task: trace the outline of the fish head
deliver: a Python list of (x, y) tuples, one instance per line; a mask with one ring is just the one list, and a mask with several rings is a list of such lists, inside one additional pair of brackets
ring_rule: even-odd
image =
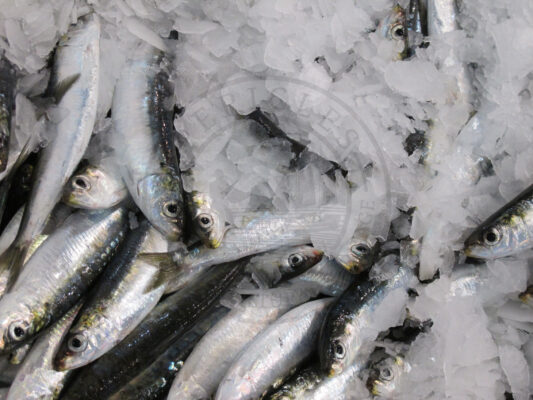
[(286, 279), (296, 276), (304, 272), (321, 261), (324, 253), (321, 251), (311, 246), (295, 246), (297, 247), (292, 247), (283, 252), (282, 256), (280, 259), (279, 270), (283, 278)]
[(357, 344), (353, 343), (347, 330), (348, 325), (347, 316), (341, 315), (336, 318), (331, 318), (331, 314), (324, 321), (320, 335), (319, 348), (319, 353), (321, 366), (328, 376), (331, 377), (341, 374), (346, 368), (350, 366), (355, 358), (355, 348)]
[(13, 298), (11, 293), (7, 293), (2, 299), (2, 303), (0, 309), (0, 353), (7, 351), (15, 347), (20, 345), (32, 337), (36, 332), (38, 327), (42, 327), (46, 325), (45, 321), (38, 318), (38, 313), (34, 312), (17, 299)]
[(194, 191), (190, 194), (188, 203), (195, 231), (205, 245), (211, 248), (215, 248), (219, 247), (228, 228), (223, 212), (214, 207), (211, 197), (205, 193)]
[(138, 206), (151, 224), (169, 240), (174, 241), (178, 241), (181, 237), (183, 233), (184, 223), (184, 206), (179, 179), (171, 174), (154, 174), (146, 177), (139, 181), (137, 188), (138, 191), (137, 196)]
[(367, 382), (367, 387), (372, 394), (381, 398), (389, 399), (393, 399), (402, 375), (410, 369), (409, 364), (400, 356), (391, 357), (391, 356), (381, 360), (371, 365)]
[(396, 4), (385, 18), (381, 20), (378, 29), (381, 35), (386, 39), (392, 41), (395, 45), (395, 49), (397, 49), (397, 60), (402, 60), (407, 56), (408, 44), (408, 32), (406, 14), (405, 10), (398, 4)]
[(356, 232), (352, 239), (339, 254), (336, 259), (345, 269), (354, 274), (358, 274), (363, 272), (370, 268), (375, 260), (377, 249), (377, 242), (372, 243), (371, 239), (367, 235)]
[(101, 350), (98, 346), (98, 342), (95, 337), (88, 334), (83, 330), (71, 330), (63, 342), (55, 357), (55, 367), (60, 371), (65, 371), (81, 367), (88, 364), (101, 355)]
[(501, 217), (489, 222), (484, 223), (473, 232), (466, 240), (464, 252), (469, 257), (481, 259), (495, 259), (504, 257), (514, 255), (521, 251), (531, 247), (531, 239), (527, 225), (523, 219), (518, 215), (502, 215)]
[(117, 204), (127, 196), (127, 191), (125, 186), (121, 180), (113, 177), (100, 168), (90, 165), (88, 165), (71, 177), (65, 188), (63, 197), (63, 201), (70, 206), (89, 209), (107, 209)]

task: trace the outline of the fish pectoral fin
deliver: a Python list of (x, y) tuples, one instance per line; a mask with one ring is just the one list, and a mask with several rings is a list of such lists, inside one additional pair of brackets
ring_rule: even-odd
[(61, 100), (65, 94), (80, 77), (82, 75), (78, 74), (76, 74), (64, 79), (56, 84), (53, 91), (53, 96), (55, 100), (56, 104), (58, 104)]

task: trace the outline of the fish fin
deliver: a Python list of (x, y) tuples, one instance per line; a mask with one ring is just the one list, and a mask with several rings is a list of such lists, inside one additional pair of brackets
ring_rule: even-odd
[(152, 283), (145, 291), (145, 293), (166, 285), (172, 277), (174, 277), (179, 274), (180, 269), (173, 260), (171, 253), (143, 253), (138, 255), (137, 260), (144, 262), (158, 268), (159, 271), (156, 278), (154, 279)]
[(81, 75), (78, 73), (64, 79), (56, 84), (53, 90), (53, 96), (55, 100), (56, 104), (58, 104), (66, 93), (72, 86), (73, 84), (77, 82)]

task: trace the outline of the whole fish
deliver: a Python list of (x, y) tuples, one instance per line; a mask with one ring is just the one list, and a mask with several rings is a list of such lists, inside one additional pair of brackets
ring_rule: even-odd
[[(407, 301), (407, 290), (414, 280), (414, 272), (409, 268), (400, 266), (391, 278), (381, 281), (371, 279), (365, 280), (350, 287), (340, 296), (330, 311), (321, 330), (319, 348), (320, 359), (322, 368), (331, 376), (339, 374), (354, 363), (362, 361), (365, 356), (366, 347), (376, 339), (380, 331), (385, 330), (398, 321), (388, 319), (399, 317)], [(383, 311), (381, 306), (388, 300), (395, 302), (389, 306), (398, 310), (398, 316), (390, 317), (385, 321), (381, 321), (379, 311)], [(390, 326), (380, 326), (390, 323)]]
[(148, 44), (144, 43), (139, 45), (127, 62), (116, 85), (112, 108), (112, 118), (114, 130), (110, 139), (118, 161), (121, 166), (121, 174), (131, 196), (151, 224), (169, 239), (175, 241), (180, 239), (183, 233), (184, 215), (184, 201), (182, 193), (182, 185), (174, 140), (172, 104), (168, 104), (172, 92), (168, 74), (165, 70), (166, 59), (164, 53)]
[(280, 384), (279, 380), (287, 376), (291, 371), (311, 355), (316, 346), (319, 330), (328, 308), (332, 302), (332, 298), (327, 298), (309, 302), (298, 307), (287, 313), (261, 333), (250, 344), (236, 359), (223, 378), (215, 396), (215, 400), (234, 400), (255, 399), (266, 393), (271, 386), (276, 386)]
[(112, 349), (94, 362), (82, 369), (73, 382), (66, 390), (66, 399), (87, 399), (106, 398), (115, 392), (145, 369), (166, 349), (193, 326), (200, 317), (209, 313), (220, 297), (242, 274), (244, 260), (219, 266), (206, 274), (202, 274), (196, 281), (160, 302), (147, 316), (128, 336)]
[(326, 258), (302, 274), (288, 281), (297, 284), (304, 284), (315, 288), (321, 293), (328, 296), (340, 296), (356, 279), (355, 275), (350, 273), (334, 260), (332, 259)]
[(369, 375), (367, 381), (367, 387), (374, 396), (385, 399), (394, 399), (398, 391), (398, 387), (404, 374), (409, 372), (411, 368), (402, 355), (395, 355), (397, 356), (388, 355), (388, 356), (371, 364), (369, 368)]
[(121, 243), (127, 229), (127, 212), (123, 207), (96, 213), (80, 211), (73, 214), (41, 244), (25, 265), (23, 270), (13, 285), (0, 301), (0, 351), (7, 350), (26, 341), (58, 319), (75, 304), (96, 278)]
[(105, 209), (110, 208), (118, 204), (127, 197), (127, 190), (120, 176), (116, 174), (112, 167), (104, 162), (102, 162), (97, 165), (86, 165), (75, 173), (70, 179), (65, 188), (63, 196), (63, 201), (67, 204), (73, 207), (89, 209)]
[(71, 372), (61, 372), (54, 370), (53, 361), (55, 354), (75, 317), (82, 303), (80, 303), (67, 312), (64, 316), (48, 329), (37, 339), (18, 372), (9, 390), (8, 399), (16, 400), (21, 399), (38, 399), (42, 400), (47, 399), (57, 399), (64, 385)]
[(11, 124), (12, 114), (14, 107), (14, 98), (16, 82), (16, 71), (12, 64), (3, 56), (0, 60), (0, 172), (5, 171), (8, 163), (9, 147), (11, 132)]
[(341, 264), (348, 271), (355, 274), (359, 274), (369, 269), (375, 261), (379, 248), (379, 242), (370, 238), (368, 234), (356, 231), (348, 245), (336, 258), (337, 262)]
[(465, 254), (470, 257), (484, 259), (494, 259), (508, 256), (515, 255), (522, 251), (533, 247), (533, 184), (512, 200), (497, 211), (481, 224), (467, 239), (465, 243)]
[(78, 21), (60, 41), (55, 54), (51, 83), (62, 119), (58, 122), (47, 146), (42, 150), (35, 174), (35, 181), (22, 220), (15, 244), (2, 258), (0, 262), (11, 268), (13, 277), (17, 276), (30, 243), (42, 230), (48, 216), (60, 198), (63, 187), (80, 161), (89, 142), (96, 118), (99, 78), (99, 57), (100, 25), (98, 16), (91, 14)]
[(398, 4), (395, 4), (390, 13), (382, 20), (380, 22), (378, 29), (383, 37), (396, 43), (395, 50), (397, 47), (397, 59), (401, 60), (407, 57), (408, 47), (408, 30), (405, 10)]
[(213, 311), (201, 318), (193, 328), (182, 336), (154, 361), (151, 365), (125, 385), (120, 390), (110, 397), (110, 400), (127, 400), (131, 399), (142, 400), (159, 399), (165, 398), (169, 391), (173, 380), (182, 367), (189, 354), (196, 344), (207, 331), (229, 311), (227, 308), (220, 306)]
[(245, 257), (276, 249), (283, 246), (292, 246), (303, 245), (310, 242), (310, 227), (319, 221), (319, 217), (314, 214), (297, 213), (284, 215), (265, 214), (253, 220), (243, 228), (233, 228), (227, 231), (224, 240), (218, 248), (196, 247), (186, 252), (179, 251), (171, 254), (177, 267), (176, 276), (168, 283), (167, 292), (175, 291), (185, 286), (200, 273), (217, 264), (233, 261)]
[(215, 207), (213, 200), (209, 194), (199, 191), (193, 191), (187, 195), (187, 203), (194, 230), (205, 246), (212, 248), (219, 247), (228, 228), (225, 216), (224, 209), (220, 207)]
[(99, 279), (96, 286), (89, 295), (71, 328), (63, 345), (58, 352), (56, 359), (56, 367), (60, 370), (67, 370), (81, 367), (93, 361), (106, 353), (129, 334), (156, 305), (164, 292), (165, 286), (161, 279), (159, 268), (140, 259), (139, 254), (149, 243), (151, 230), (148, 222), (144, 221), (137, 229), (130, 233)]

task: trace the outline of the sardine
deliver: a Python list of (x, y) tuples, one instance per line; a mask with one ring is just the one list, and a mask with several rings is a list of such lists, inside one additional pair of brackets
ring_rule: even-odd
[(268, 400), (302, 400), (306, 398), (308, 392), (312, 390), (326, 378), (326, 376), (319, 366), (315, 364), (295, 373), (291, 378), (278, 389), (268, 395), (263, 399)]
[(11, 135), (11, 126), (12, 114), (14, 107), (14, 103), (16, 80), (16, 71), (13, 65), (3, 56), (0, 60), (0, 172), (5, 171), (8, 163), (10, 137)]
[(329, 298), (309, 302), (298, 307), (287, 313), (257, 336), (249, 346), (236, 359), (223, 378), (215, 396), (215, 400), (234, 400), (255, 399), (266, 393), (271, 386), (277, 386), (281, 384), (280, 379), (285, 377), (295, 368), (311, 355), (316, 346), (320, 326), (333, 300)]
[(465, 243), (465, 254), (470, 257), (484, 259), (493, 259), (515, 255), (523, 251), (533, 247), (533, 184), (512, 200), (497, 211), (481, 224), (468, 238)]
[(24, 361), (11, 386), (9, 392), (7, 399), (17, 400), (22, 399), (28, 400), (33, 399), (57, 399), (64, 385), (71, 372), (61, 372), (54, 370), (53, 361), (55, 354), (82, 304), (80, 303), (70, 310), (59, 320), (40, 336), (36, 341), (27, 357)]
[(357, 230), (346, 248), (342, 250), (335, 260), (342, 265), (345, 269), (354, 274), (359, 274), (369, 269), (374, 262), (379, 250), (379, 242), (378, 242), (367, 234)]
[(411, 368), (402, 355), (386, 355), (388, 356), (371, 364), (369, 368), (369, 375), (367, 381), (367, 387), (372, 394), (379, 397), (381, 399), (394, 399), (398, 391), (398, 387), (404, 374), (409, 372)]
[(111, 166), (104, 162), (102, 162), (97, 165), (86, 165), (75, 173), (68, 182), (65, 188), (63, 196), (63, 201), (67, 204), (73, 207), (89, 209), (105, 209), (110, 208), (118, 204), (127, 197), (127, 190), (120, 176), (115, 172)]
[(174, 139), (172, 106), (168, 102), (172, 95), (169, 77), (165, 69), (166, 58), (162, 52), (146, 43), (141, 43), (126, 64), (116, 85), (112, 108), (113, 130), (111, 140), (118, 162), (121, 166), (121, 175), (134, 201), (152, 225), (169, 239), (175, 241), (180, 239), (183, 233), (184, 217), (184, 200)]
[(94, 362), (82, 369), (73, 382), (66, 390), (66, 399), (87, 399), (106, 398), (115, 392), (145, 369), (166, 349), (188, 330), (202, 316), (209, 313), (220, 297), (242, 274), (244, 260), (219, 266), (206, 274), (202, 274), (196, 281), (160, 302), (130, 334), (116, 346)]
[(5, 351), (26, 341), (58, 319), (75, 304), (96, 278), (122, 241), (127, 229), (127, 211), (123, 208), (96, 213), (81, 211), (73, 214), (56, 230), (44, 242), (35, 252), (25, 265), (23, 270), (12, 287), (0, 301), (0, 351)]
[(397, 59), (401, 60), (407, 57), (408, 45), (408, 30), (405, 10), (398, 4), (393, 6), (391, 12), (379, 23), (378, 29), (383, 37), (396, 43), (395, 50), (397, 47)]
[(356, 276), (350, 273), (340, 265), (334, 259), (325, 258), (319, 263), (302, 274), (288, 281), (297, 284), (304, 284), (315, 288), (323, 294), (329, 296), (339, 296), (356, 280)]
[(15, 246), (3, 255), (1, 262), (12, 270), (12, 276), (16, 278), (25, 256), (27, 249), (31, 242), (42, 230), (48, 216), (60, 198), (63, 187), (83, 156), (89, 142), (95, 121), (99, 82), (99, 58), (100, 24), (97, 15), (91, 14), (82, 19), (61, 39), (56, 51), (51, 81), (51, 85), (63, 118), (57, 125), (48, 145), (43, 149), (35, 172), (36, 176), (28, 204), (25, 209)]
[(226, 221), (224, 210), (220, 208), (215, 207), (212, 198), (207, 193), (198, 191), (193, 191), (187, 195), (188, 200), (187, 203), (194, 230), (205, 246), (213, 248), (219, 247), (228, 228)]
[(99, 279), (93, 291), (89, 294), (87, 299), (56, 357), (56, 367), (60, 370), (67, 370), (81, 367), (95, 360), (107, 352), (127, 336), (156, 305), (164, 292), (165, 286), (160, 277), (159, 268), (148, 263), (139, 257), (139, 253), (149, 244), (151, 229), (148, 222), (144, 221), (137, 229), (130, 233)]
[[(394, 306), (399, 317), (407, 301), (407, 290), (414, 281), (414, 272), (409, 268), (400, 266), (391, 278), (381, 281), (370, 279), (360, 282), (349, 288), (341, 295), (331, 309), (323, 326), (320, 335), (319, 353), (322, 368), (331, 376), (337, 375), (353, 364), (361, 361), (366, 355), (368, 345), (376, 339), (380, 331), (388, 328), (398, 321), (391, 321), (381, 321), (377, 311), (387, 300), (394, 301)], [(390, 322), (390, 326), (381, 326)]]

